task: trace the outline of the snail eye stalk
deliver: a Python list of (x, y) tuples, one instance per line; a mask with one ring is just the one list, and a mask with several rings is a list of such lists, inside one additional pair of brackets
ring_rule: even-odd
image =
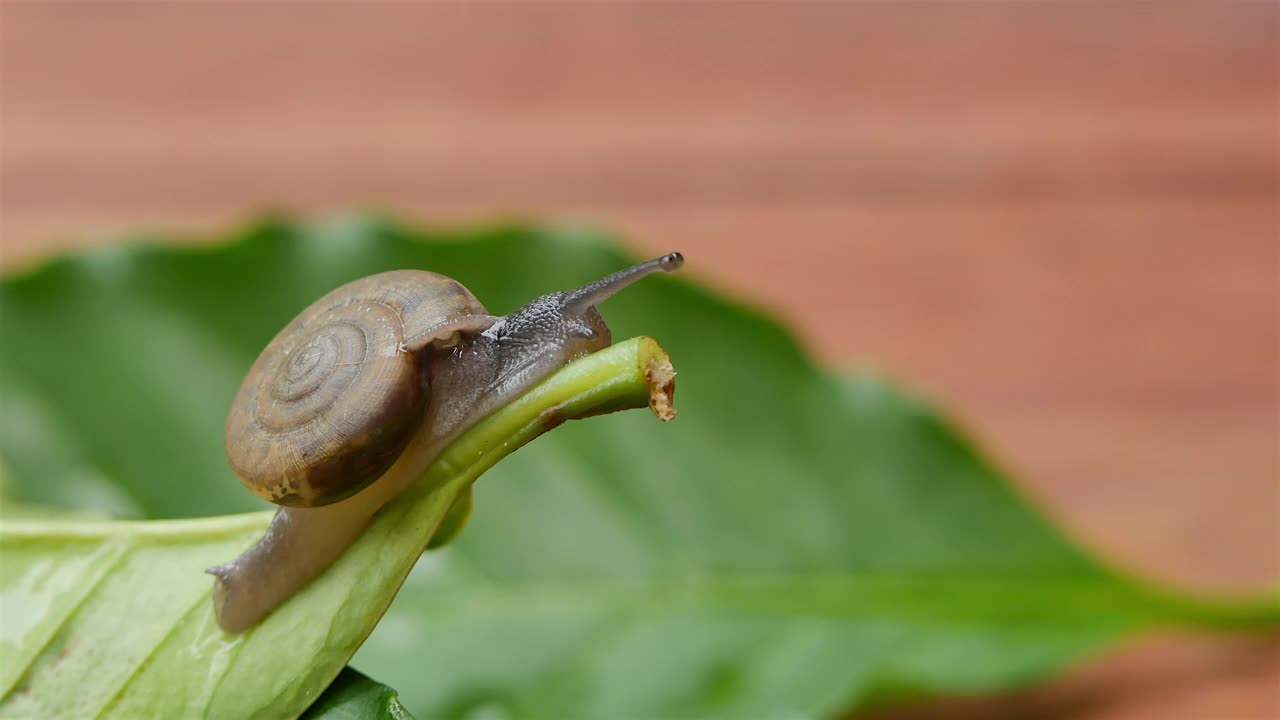
[(617, 272), (577, 289), (568, 292), (563, 301), (563, 309), (565, 313), (575, 313), (584, 311), (587, 307), (597, 305), (644, 276), (657, 272), (671, 272), (680, 268), (685, 260), (680, 252), (672, 252), (662, 256)]

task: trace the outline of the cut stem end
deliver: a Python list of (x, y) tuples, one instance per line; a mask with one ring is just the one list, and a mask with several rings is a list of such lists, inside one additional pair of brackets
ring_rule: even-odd
[(677, 413), (674, 407), (675, 378), (676, 373), (667, 354), (654, 341), (652, 350), (645, 359), (644, 376), (649, 392), (649, 407), (660, 420), (665, 422), (674, 419)]

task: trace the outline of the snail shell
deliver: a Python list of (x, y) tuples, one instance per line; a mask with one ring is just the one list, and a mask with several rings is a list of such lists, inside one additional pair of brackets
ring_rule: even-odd
[(398, 270), (362, 278), (332, 291), (311, 305), (277, 334), (260, 355), (240, 387), (226, 424), (225, 449), (233, 470), (251, 491), (274, 504), (292, 507), (314, 507), (332, 504), (355, 494), (375, 481), (396, 461), (417, 430), (430, 394), (421, 363), (422, 350), (456, 344), (462, 335), (481, 332), (494, 322), (478, 299), (457, 281), (429, 271)]

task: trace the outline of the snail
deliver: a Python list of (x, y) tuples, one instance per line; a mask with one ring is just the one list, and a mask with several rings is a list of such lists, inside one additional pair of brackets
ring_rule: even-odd
[(329, 567), (361, 535), (379, 509), (414, 483), (453, 439), (497, 408), (515, 399), (561, 366), (612, 344), (611, 332), (595, 305), (649, 273), (679, 269), (684, 257), (675, 251), (573, 290), (542, 295), (506, 317), (493, 317), (463, 284), (439, 274), (418, 270), (395, 270), (352, 281), (317, 300), (280, 331), (256, 360), (237, 392), (226, 423), (225, 448), (233, 472), (257, 495), (279, 506), (263, 538), (233, 561), (208, 569), (215, 579), (213, 598), (217, 622), (228, 633), (250, 628)]

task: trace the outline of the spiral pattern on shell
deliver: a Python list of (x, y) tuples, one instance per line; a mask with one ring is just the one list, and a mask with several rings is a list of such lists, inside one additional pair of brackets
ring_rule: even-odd
[(307, 308), (268, 344), (246, 377), (229, 413), (226, 431), (226, 451), (234, 471), (251, 490), (273, 503), (291, 506), (316, 506), (334, 503), (365, 488), (390, 467), (417, 431), (428, 399), (427, 380), (421, 374), (420, 352), (461, 332), (479, 331), (488, 323), (484, 307), (457, 281), (426, 271), (394, 271), (357, 280), (335, 290)]

